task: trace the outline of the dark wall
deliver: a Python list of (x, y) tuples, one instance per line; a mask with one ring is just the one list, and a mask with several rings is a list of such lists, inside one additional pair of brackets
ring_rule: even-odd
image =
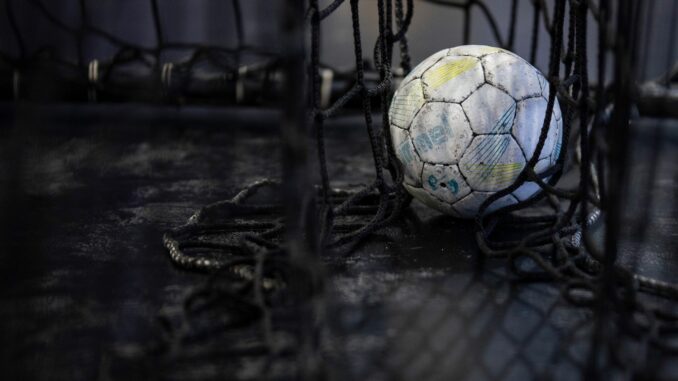
[[(32, 52), (42, 46), (49, 45), (57, 47), (58, 54), (72, 61), (76, 58), (75, 37), (47, 20), (33, 3), (40, 1), (59, 19), (77, 29), (82, 23), (80, 0), (0, 0), (0, 51), (15, 57), (19, 54), (17, 41), (9, 26), (8, 1), (16, 17), (27, 52)], [(236, 46), (235, 22), (232, 2), (223, 0), (159, 0), (160, 13), (166, 41), (181, 42), (196, 42), (227, 46)], [(157, 42), (153, 24), (150, 0), (85, 0), (89, 23), (124, 40), (145, 46), (154, 46)], [(415, 63), (438, 50), (461, 44), (463, 19), (460, 11), (421, 1), (415, 0), (415, 12), (409, 36), (412, 58)], [(647, 77), (656, 77), (678, 58), (678, 44), (674, 20), (678, 17), (677, 0), (649, 0), (647, 4), (653, 4), (653, 13), (645, 19), (648, 33), (641, 38), (639, 55), (646, 66), (644, 73)], [(265, 0), (241, 0), (245, 37), (248, 44), (275, 50), (279, 45), (278, 21), (283, 1)], [(351, 22), (349, 5), (347, 1), (323, 23), (323, 61), (335, 67), (350, 68), (354, 61)], [(514, 51), (525, 57), (529, 56), (532, 10), (531, 0), (520, 0)], [(360, 6), (365, 54), (370, 54), (377, 34), (377, 0), (362, 0)], [(475, 7), (471, 31), (472, 43), (497, 45), (481, 12)], [(102, 39), (90, 36), (84, 40), (84, 59), (107, 58), (115, 49)], [(505, 34), (508, 27), (511, 1), (507, 0), (485, 0)], [(548, 53), (547, 37), (542, 29), (540, 38), (541, 42), (537, 63), (540, 68), (545, 69)], [(590, 54), (595, 51), (597, 36), (592, 19), (589, 36)], [(169, 60), (179, 59), (176, 53), (165, 58)], [(591, 73), (595, 73), (595, 65), (591, 59)], [(321, 5), (329, 4), (330, 0), (322, 0)], [(554, 0), (547, 0), (550, 8)]]
[[(647, 78), (653, 78), (663, 73), (678, 60), (678, 42), (676, 24), (678, 17), (678, 0), (645, 0), (653, 13), (644, 16), (646, 29), (640, 41), (638, 53), (641, 65), (645, 61), (646, 69), (642, 74)], [(420, 61), (439, 50), (463, 44), (463, 15), (461, 11), (422, 1), (415, 0), (415, 8), (412, 25), (409, 31), (410, 51), (414, 62)], [(339, 66), (348, 67), (353, 60), (350, 9), (344, 5), (337, 13), (329, 17), (323, 29), (324, 56), (327, 61)], [(532, 31), (532, 0), (518, 0), (517, 22), (514, 51), (525, 58), (529, 58), (530, 42)], [(363, 30), (363, 42), (366, 47), (372, 48), (377, 35), (377, 0), (364, 0), (360, 2), (361, 23)], [(475, 7), (472, 13), (471, 42), (475, 44), (497, 45), (488, 23), (479, 8)], [(511, 0), (485, 0), (504, 36), (508, 34)], [(589, 55), (589, 71), (595, 75), (597, 71), (594, 58), (597, 47), (597, 31), (594, 18), (589, 17), (589, 33), (588, 37)], [(546, 70), (548, 60), (548, 37), (542, 23), (540, 31), (540, 41), (537, 62), (539, 69)], [(551, 15), (555, 0), (546, 0)]]

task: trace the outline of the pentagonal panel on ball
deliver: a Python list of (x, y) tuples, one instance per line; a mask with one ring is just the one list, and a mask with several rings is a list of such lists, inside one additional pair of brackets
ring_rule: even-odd
[(404, 129), (408, 129), (414, 116), (425, 102), (423, 95), (421, 81), (417, 79), (398, 89), (393, 97), (389, 111), (389, 117), (391, 124)]
[(557, 126), (555, 130), (556, 132), (554, 140), (553, 147), (550, 153), (550, 165), (554, 165), (558, 159), (560, 155), (563, 143), (563, 123), (562, 119), (556, 122)]
[(540, 155), (540, 159), (543, 158), (549, 158), (549, 157), (557, 159), (562, 145), (562, 121), (557, 121), (555, 113), (552, 116), (548, 133), (544, 146)]
[[(525, 154), (526, 160), (530, 159), (534, 153), (541, 133), (541, 129), (543, 125), (547, 107), (547, 102), (541, 97), (539, 98), (531, 98), (518, 102), (515, 121), (512, 130), (512, 134), (522, 148)], [(547, 157), (553, 152), (555, 143), (560, 135), (558, 132), (558, 123), (552, 114), (546, 139), (540, 154), (540, 159)]]
[(512, 193), (519, 201), (523, 201), (528, 199), (537, 193), (540, 189), (539, 185), (533, 182), (526, 182), (513, 192)]
[(444, 213), (458, 217), (459, 216), (456, 210), (449, 204), (441, 201), (436, 198), (420, 187), (414, 187), (407, 184), (403, 184), (405, 188), (413, 197), (429, 207)]
[(462, 45), (450, 49), (449, 55), (466, 56), (471, 56), (479, 58), (489, 54), (497, 53), (506, 51), (500, 48), (482, 45)]
[(534, 67), (525, 61), (511, 54), (503, 53), (499, 53), (486, 56), (482, 58), (482, 64), (485, 70), (485, 79), (491, 84), (504, 90), (517, 100), (524, 99), (530, 97), (538, 97), (542, 94), (542, 90), (537, 73)]
[(416, 152), (408, 131), (392, 126), (390, 130), (394, 150), (396, 155), (402, 166), (404, 173), (404, 182), (414, 186), (421, 186), (421, 174), (423, 167), (423, 163)]
[(536, 69), (535, 69), (541, 90), (542, 94), (542, 96), (548, 99), (548, 98), (550, 91), (550, 85), (546, 78), (545, 78), (541, 72)]
[(410, 72), (403, 80), (404, 85), (412, 80), (420, 78), (424, 72), (439, 60), (448, 54), (449, 49), (444, 49), (437, 52), (428, 57), (421, 62), (414, 68)]
[[(476, 216), (482, 203), (495, 192), (486, 192), (474, 191), (452, 205), (459, 215), (466, 218), (470, 218)], [(518, 203), (512, 195), (506, 195), (496, 200), (491, 204), (489, 205), (484, 214), (487, 214), (504, 207)]]
[(423, 106), (413, 121), (410, 129), (410, 133), (416, 150), (422, 160), (431, 163), (456, 164), (473, 137), (472, 131), (460, 105), (451, 103), (439, 102), (429, 102)]
[[(534, 182), (526, 182), (513, 192), (512, 193), (519, 201), (523, 201), (528, 199), (533, 196), (540, 191), (539, 185)], [(547, 182), (550, 177), (544, 177), (543, 173), (552, 167), (556, 163), (551, 161), (550, 156), (539, 160), (535, 165), (534, 170), (536, 174), (540, 177), (542, 181)]]
[(425, 163), (422, 174), (422, 182), (423, 188), (438, 199), (451, 204), (471, 192), (470, 188), (458, 169), (457, 165), (431, 164)]
[[(543, 82), (542, 91), (542, 96), (547, 103), (549, 101), (548, 100), (550, 92), (550, 86), (546, 79), (542, 77)], [(557, 96), (554, 100), (554, 103), (553, 112), (557, 121), (559, 121), (562, 119), (562, 115)]]
[(460, 161), (459, 167), (472, 189), (482, 191), (495, 191), (505, 188), (513, 183), (525, 166), (525, 161), (521, 149), (509, 133), (499, 135), (479, 135), (475, 137)]
[(513, 122), (516, 110), (516, 104), (512, 97), (495, 87), (489, 84), (484, 84), (470, 95), (462, 104), (464, 110), (473, 131), (478, 134), (491, 134), (506, 133), (510, 132)]
[(474, 57), (464, 56), (446, 56), (426, 71), (422, 77), (424, 93), (427, 100), (451, 102), (459, 103), (466, 99), (474, 90), (484, 83), (484, 76), (482, 68), (478, 59)]
[(553, 160), (549, 157), (545, 158), (543, 158), (538, 161), (535, 165), (534, 170), (537, 175), (541, 175), (542, 174), (552, 167), (555, 162), (554, 160)]

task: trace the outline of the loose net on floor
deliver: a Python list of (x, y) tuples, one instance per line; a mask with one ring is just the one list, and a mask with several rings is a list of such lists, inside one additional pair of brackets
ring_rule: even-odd
[[(378, 15), (378, 36), (373, 45), (363, 46), (359, 0), (336, 0), (321, 7), (318, 0), (287, 2), (284, 14), (285, 53), (259, 51), (244, 44), (238, 1), (233, 1), (239, 40), (237, 48), (167, 43), (158, 14), (158, 1), (151, 0), (158, 45), (152, 49), (127, 43), (86, 22), (74, 27), (61, 22), (41, 1), (28, 0), (54, 24), (70, 32), (80, 47), (86, 34), (93, 34), (118, 48), (111, 61), (62, 62), (52, 50), (44, 49), (28, 55), (12, 12), (12, 1), (4, 2), (19, 50), (19, 57), (1, 56), (6, 98), (32, 98), (30, 81), (48, 72), (63, 80), (62, 99), (95, 101), (136, 99), (185, 103), (203, 99), (235, 104), (277, 102), (283, 105), (283, 173), (280, 179), (264, 179), (247, 187), (231, 199), (203, 207), (184, 224), (166, 233), (163, 240), (173, 262), (182, 268), (210, 273), (208, 280), (191, 292), (179, 309), (160, 317), (166, 334), (139, 352), (125, 352), (146, 373), (177, 376), (197, 362), (212, 362), (221, 371), (243, 379), (329, 378), (334, 372), (321, 353), (325, 270), (323, 261), (334, 256), (349, 254), (380, 230), (400, 223), (412, 200), (401, 185), (403, 174), (390, 143), (387, 113), (395, 78), (411, 70), (407, 36), (416, 8), (413, 0), (376, 0), (373, 11)], [(535, 153), (512, 185), (486, 199), (474, 224), (479, 256), (504, 258), (512, 274), (520, 280), (554, 282), (562, 287), (562, 297), (573, 305), (593, 311), (583, 324), (590, 329), (591, 348), (583, 359), (571, 359), (582, 376), (600, 380), (605, 371), (631, 378), (654, 379), (658, 354), (676, 361), (678, 324), (678, 285), (641, 275), (619, 264), (618, 256), (627, 181), (631, 114), (637, 93), (634, 80), (640, 64), (637, 50), (649, 3), (630, 1), (555, 0), (551, 7), (544, 0), (531, 0), (532, 28), (529, 59), (534, 63), (540, 43), (548, 47), (549, 100)], [(361, 109), (374, 163), (374, 181), (360, 189), (335, 189), (328, 173), (324, 123), (350, 107)], [(347, 90), (326, 96), (326, 67), (320, 63), (322, 25), (341, 7), (350, 7), (355, 70), (347, 76)], [(429, 0), (448, 11), (464, 13), (464, 23), (460, 28), (465, 43), (471, 42), (472, 11), (487, 21), (498, 47), (513, 49), (519, 0), (511, 0), (508, 31), (501, 31), (490, 2)], [(534, 169), (545, 143), (556, 96), (564, 110), (563, 146), (555, 168), (538, 176)], [(489, 214), (482, 213), (493, 203), (527, 182), (537, 183), (542, 190), (538, 196)], [(177, 63), (163, 62), (162, 53), (175, 49), (191, 51), (190, 59)], [(311, 161), (316, 162), (320, 181), (315, 185), (307, 173)], [(632, 341), (643, 356), (630, 355), (620, 340)], [(557, 185), (565, 172), (577, 180), (571, 187)], [(592, 56), (587, 34), (596, 33), (598, 43)], [(603, 244), (592, 235), (594, 225), (604, 230)], [(596, 62), (596, 78), (589, 77), (589, 61)], [(242, 66), (247, 57), (256, 56), (257, 65)], [(315, 144), (312, 150), (303, 143), (309, 135)], [(565, 348), (578, 331), (562, 341)], [(196, 75), (201, 70), (216, 74), (212, 76)], [(540, 37), (541, 26), (548, 32)]]
[[(543, 191), (539, 196), (476, 219), (476, 241), (484, 257), (505, 257), (511, 270), (520, 279), (557, 281), (563, 285), (563, 297), (574, 305), (590, 307), (596, 313), (589, 323), (593, 324), (592, 349), (587, 359), (579, 363), (582, 374), (595, 379), (614, 370), (631, 377), (654, 377), (646, 359), (634, 358), (615, 344), (619, 338), (630, 338), (641, 343), (642, 353), (652, 353), (652, 348), (675, 353), (671, 342), (677, 316), (675, 310), (644, 299), (639, 294), (647, 293), (674, 300), (678, 297), (677, 285), (645, 277), (619, 265), (617, 257), (625, 187), (634, 76), (637, 69), (636, 44), (644, 8), (637, 2), (620, 2), (613, 8), (609, 2), (556, 1), (551, 14), (543, 2), (535, 1), (530, 57), (534, 61), (539, 42), (539, 24), (544, 23), (548, 32), (550, 51), (547, 76), (551, 89), (543, 126), (535, 152), (514, 184), (490, 197), (482, 204), (480, 216), (494, 202), (529, 181), (537, 183)], [(379, 35), (374, 45), (363, 48), (358, 1), (336, 1), (321, 9), (317, 1), (312, 0), (306, 13), (311, 37), (309, 62), (310, 128), (315, 140), (321, 180), (313, 195), (318, 214), (299, 214), (303, 226), (318, 226), (306, 238), (313, 237), (305, 261), (317, 264), (325, 256), (349, 251), (373, 233), (395, 221), (411, 201), (401, 186), (403, 174), (395, 158), (388, 128), (377, 129), (373, 120), (375, 111), (381, 111), (381, 126), (389, 126), (387, 114), (395, 69), (410, 70), (407, 35), (414, 9), (413, 1), (377, 1)], [(364, 188), (346, 193), (333, 191), (328, 173), (323, 123), (356, 98), (360, 100), (375, 166), (375, 181)], [(320, 31), (323, 21), (342, 5), (351, 7), (356, 80), (347, 91), (326, 107), (321, 106), (322, 68), (320, 61)], [(287, 255), (294, 264), (290, 246), (280, 245), (271, 234), (282, 231), (281, 225), (254, 236), (249, 236), (237, 247), (251, 249), (240, 259), (250, 263), (218, 263), (217, 268), (229, 268), (254, 284), (255, 288), (273, 289), (265, 283), (278, 279), (281, 286), (286, 283), (284, 277), (278, 278), (273, 264)], [(201, 215), (207, 213), (223, 217), (241, 206), (249, 192), (267, 183), (257, 183), (230, 201), (208, 207), (197, 214), (188, 225), (168, 234), (165, 241), (175, 261), (187, 266), (210, 267), (201, 256), (192, 256), (181, 249), (183, 235), (194, 230), (215, 226)], [(545, 142), (556, 95), (565, 107), (564, 146), (555, 168), (539, 177), (533, 170)], [(513, 45), (517, 1), (513, 1), (509, 31), (506, 36), (500, 31), (489, 6), (481, 1), (456, 2), (436, 1), (440, 5), (458, 9), (468, 15), (476, 6), (488, 20), (499, 46), (510, 50)], [(578, 173), (577, 185), (565, 188), (556, 186), (565, 168), (570, 150), (576, 150), (577, 166), (568, 169)], [(368, 85), (365, 79), (365, 51), (371, 53), (380, 81)], [(598, 37), (598, 52), (590, 59), (586, 38), (592, 16)], [(591, 226), (603, 222), (606, 236), (602, 246), (595, 243), (589, 232)], [(498, 239), (493, 233), (506, 226), (519, 227), (518, 232)], [(597, 78), (588, 78), (589, 59), (597, 60)], [(606, 82), (609, 59), (613, 66), (612, 83)], [(306, 266), (306, 277), (313, 280), (318, 271)], [(396, 44), (400, 53), (399, 64), (392, 61)], [(468, 21), (464, 29), (464, 42), (470, 41)], [(264, 254), (270, 257), (268, 264), (262, 264)], [(368, 213), (362, 218), (355, 219), (357, 213)], [(270, 271), (253, 271), (271, 266)], [(314, 299), (308, 294), (304, 304)], [(314, 352), (305, 352), (310, 360)]]

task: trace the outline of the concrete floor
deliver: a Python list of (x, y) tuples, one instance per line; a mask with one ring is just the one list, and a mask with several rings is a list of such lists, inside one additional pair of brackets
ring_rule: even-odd
[[(0, 366), (7, 379), (59, 379), (76, 380), (145, 378), (138, 368), (123, 369), (113, 378), (110, 350), (152, 341), (161, 334), (156, 318), (160, 309), (174, 309), (188, 289), (203, 282), (206, 276), (181, 270), (171, 264), (161, 241), (162, 231), (182, 224), (199, 206), (232, 197), (243, 185), (278, 172), (276, 113), (258, 110), (201, 110), (149, 109), (138, 106), (98, 106), (93, 108), (25, 105), (1, 107), (2, 129), (0, 140), (0, 199), (3, 251), (0, 260)], [(546, 373), (563, 380), (576, 378), (590, 342), (590, 311), (563, 302), (558, 284), (514, 282), (500, 259), (478, 264), (472, 224), (438, 215), (415, 203), (412, 208), (420, 221), (414, 229), (390, 228), (383, 233), (387, 239), (374, 240), (347, 257), (325, 258), (328, 278), (321, 332), (322, 352), (331, 379), (476, 380), (515, 380), (544, 379)], [(629, 215), (648, 209), (651, 223), (644, 234), (630, 223), (627, 236), (638, 238), (623, 246), (623, 260), (649, 275), (675, 280), (678, 269), (676, 254), (677, 133), (675, 120), (664, 127), (660, 165), (652, 189), (654, 203), (649, 208), (642, 198), (630, 202)], [(367, 140), (354, 119), (343, 119), (331, 125), (328, 134), (329, 156), (334, 158), (330, 173), (338, 186), (349, 186), (368, 181), (372, 175)], [(256, 379), (257, 359), (201, 360), (189, 357), (168, 372), (161, 361), (151, 373), (161, 379)], [(675, 358), (657, 357), (659, 379), (678, 375)], [(638, 149), (638, 166), (631, 175), (648, 176), (644, 158), (652, 149)], [(642, 133), (637, 140), (651, 148), (655, 137)], [(647, 245), (639, 250), (640, 233)]]

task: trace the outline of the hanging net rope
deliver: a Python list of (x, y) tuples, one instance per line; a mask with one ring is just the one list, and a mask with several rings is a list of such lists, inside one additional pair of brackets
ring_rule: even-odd
[[(529, 181), (537, 183), (543, 191), (539, 196), (476, 219), (476, 240), (483, 256), (506, 258), (511, 271), (521, 279), (554, 281), (563, 284), (563, 297), (574, 305), (588, 307), (595, 311), (596, 348), (618, 360), (625, 358), (612, 339), (618, 336), (643, 336), (647, 346), (675, 352), (667, 333), (673, 331), (678, 317), (675, 310), (646, 300), (638, 294), (646, 293), (676, 301), (678, 294), (677, 285), (645, 277), (619, 265), (615, 259), (620, 228), (625, 162), (627, 156), (632, 84), (628, 80), (635, 69), (634, 47), (641, 11), (639, 3), (622, 2), (616, 12), (617, 21), (612, 19), (613, 11), (607, 1), (594, 2), (557, 0), (551, 15), (543, 1), (533, 1), (534, 13), (530, 57), (534, 63), (539, 43), (539, 24), (544, 23), (551, 43), (547, 76), (551, 90), (537, 149), (514, 184), (490, 197), (481, 205), (481, 215), (491, 204)], [(389, 126), (387, 112), (394, 71), (393, 50), (397, 43), (400, 54), (399, 68), (407, 72), (410, 68), (407, 35), (414, 9), (413, 1), (377, 1), (379, 35), (373, 48), (373, 63), (379, 75), (378, 83), (369, 85), (365, 81), (365, 50), (362, 41), (358, 1), (349, 1), (352, 19), (355, 66), (355, 81), (349, 90), (327, 107), (321, 107), (320, 28), (324, 20), (343, 4), (337, 0), (321, 10), (317, 0), (311, 0), (308, 12), (310, 27), (310, 110), (321, 179), (317, 192), (319, 219), (319, 239), (325, 255), (335, 255), (350, 250), (377, 230), (394, 222), (411, 200), (401, 185), (403, 174), (395, 157), (388, 128), (375, 128), (374, 112), (381, 111), (381, 126)], [(374, 181), (363, 189), (347, 192), (334, 192), (328, 173), (323, 124), (350, 102), (357, 99), (361, 101), (365, 127), (372, 150), (375, 172)], [(254, 274), (263, 253), (281, 249), (280, 239), (271, 238), (282, 229), (281, 225), (272, 226), (261, 233), (236, 246), (254, 248), (245, 257), (231, 256), (247, 263), (214, 264), (220, 268), (227, 268), (267, 291), (275, 284), (284, 287), (285, 279), (270, 272)], [(206, 207), (185, 226), (167, 235), (165, 242), (176, 262), (189, 267), (209, 267), (202, 256), (192, 256), (182, 251), (179, 237), (186, 232), (214, 225), (201, 217), (203, 213), (224, 217), (233, 215), (232, 210), (267, 182), (255, 184), (230, 201)], [(545, 142), (556, 95), (564, 106), (564, 142), (556, 167), (539, 177), (534, 169)], [(517, 1), (513, 1), (509, 31), (506, 36), (500, 31), (489, 7), (481, 1), (456, 2), (434, 1), (440, 5), (459, 9), (467, 15), (476, 7), (486, 17), (499, 46), (511, 50), (515, 34)], [(587, 28), (592, 15), (598, 35), (597, 77), (592, 87), (588, 72)], [(650, 371), (642, 361), (610, 363), (604, 366), (618, 367), (632, 376)], [(589, 228), (605, 220), (606, 244), (602, 248), (591, 241)], [(556, 186), (565, 169), (578, 172), (578, 182), (574, 187), (563, 188)], [(616, 57), (612, 85), (606, 85), (608, 50)], [(581, 367), (592, 375), (603, 370), (596, 359)], [(511, 226), (518, 232), (502, 238), (495, 237), (495, 233)], [(568, 167), (566, 161), (571, 150), (576, 150), (578, 165)], [(607, 31), (612, 25), (629, 25), (614, 36)], [(468, 23), (464, 30), (465, 44), (469, 41)], [(615, 105), (610, 115), (605, 113), (609, 104)], [(602, 147), (606, 144), (613, 148), (606, 152)], [(360, 212), (363, 219), (350, 218)], [(604, 327), (611, 322), (615, 328)]]
[[(403, 174), (390, 143), (388, 108), (396, 74), (411, 70), (407, 36), (415, 10), (414, 0), (379, 0), (374, 4), (378, 19), (378, 36), (373, 45), (364, 46), (358, 0), (334, 0), (322, 8), (317, 0), (310, 0), (298, 21), (310, 36), (306, 75), (307, 109), (298, 124), (310, 127), (320, 180), (310, 191), (312, 201), (293, 223), (306, 231), (312, 244), (307, 256), (295, 256), (283, 211), (286, 200), (280, 190), (286, 180), (264, 179), (248, 186), (231, 199), (209, 205), (197, 211), (185, 224), (166, 233), (163, 240), (172, 261), (181, 268), (209, 273), (207, 282), (195, 288), (178, 308), (161, 314), (165, 335), (139, 352), (127, 350), (125, 356), (163, 365), (145, 369), (177, 370), (195, 361), (215, 362), (234, 373), (245, 362), (255, 363), (253, 374), (236, 374), (250, 379), (304, 376), (313, 380), (327, 371), (318, 352), (322, 320), (318, 317), (323, 298), (324, 259), (351, 253), (381, 229), (399, 224), (412, 199), (402, 187)], [(594, 379), (610, 368), (633, 377), (652, 379), (654, 370), (646, 359), (629, 360), (614, 338), (631, 338), (647, 350), (677, 356), (678, 285), (639, 275), (617, 263), (629, 148), (629, 128), (638, 60), (635, 53), (646, 9), (643, 2), (618, 1), (613, 9), (611, 1), (557, 0), (551, 8), (544, 0), (531, 0), (532, 18), (529, 59), (534, 64), (540, 44), (549, 47), (547, 78), (550, 88), (548, 103), (535, 153), (513, 184), (486, 199), (475, 222), (475, 238), (480, 256), (504, 258), (515, 278), (532, 281), (550, 281), (562, 286), (562, 297), (573, 305), (594, 311), (587, 323), (594, 327), (592, 350), (586, 359), (577, 363), (583, 373)], [(151, 49), (126, 43), (86, 22), (76, 28), (60, 22), (39, 0), (27, 0), (43, 11), (50, 21), (71, 33), (81, 47), (83, 36), (92, 33), (119, 48), (110, 62), (60, 62), (49, 49), (28, 56), (12, 15), (11, 1), (5, 2), (21, 57), (0, 56), (5, 69), (14, 73), (13, 97), (22, 98), (20, 80), (45, 62), (79, 87), (71, 93), (101, 99), (123, 98), (131, 91), (123, 85), (132, 73), (124, 69), (131, 65), (148, 69), (151, 86), (144, 86), (146, 98), (194, 99), (202, 94), (223, 93), (228, 101), (243, 101), (244, 77), (253, 71), (257, 80), (271, 79), (275, 70), (284, 69), (279, 56), (244, 46), (238, 1), (234, 1), (239, 43), (237, 48), (166, 44), (156, 2), (151, 0), (158, 45)], [(328, 171), (328, 154), (325, 144), (325, 123), (350, 105), (359, 105), (374, 164), (374, 178), (361, 189), (335, 189)], [(350, 7), (354, 66), (347, 91), (332, 97), (332, 102), (323, 101), (323, 66), (320, 61), (322, 24), (341, 7)], [(464, 13), (463, 42), (469, 44), (473, 11), (486, 20), (498, 46), (511, 50), (515, 43), (518, 0), (512, 0), (508, 31), (501, 31), (491, 6), (480, 0), (457, 1), (427, 0), (437, 5)], [(538, 176), (534, 168), (544, 147), (556, 96), (563, 107), (564, 129), (562, 150), (554, 168)], [(537, 183), (543, 192), (530, 199), (485, 215), (489, 206), (527, 182)], [(162, 65), (161, 54), (168, 49), (189, 49), (193, 52), (186, 62)], [(211, 65), (229, 81), (198, 80), (193, 74), (202, 65)], [(256, 70), (242, 71), (241, 58), (247, 53), (263, 58)], [(606, 235), (602, 246), (592, 238), (593, 226), (602, 226)], [(597, 36), (597, 50), (593, 57), (586, 37), (592, 30)], [(574, 186), (558, 186), (565, 173), (577, 179)], [(589, 77), (589, 61), (596, 62), (597, 78)], [(376, 82), (365, 77), (372, 66), (378, 75)], [(303, 155), (307, 148), (303, 145), (291, 153)], [(263, 84), (259, 98), (266, 98)], [(540, 36), (542, 26), (548, 34)]]

